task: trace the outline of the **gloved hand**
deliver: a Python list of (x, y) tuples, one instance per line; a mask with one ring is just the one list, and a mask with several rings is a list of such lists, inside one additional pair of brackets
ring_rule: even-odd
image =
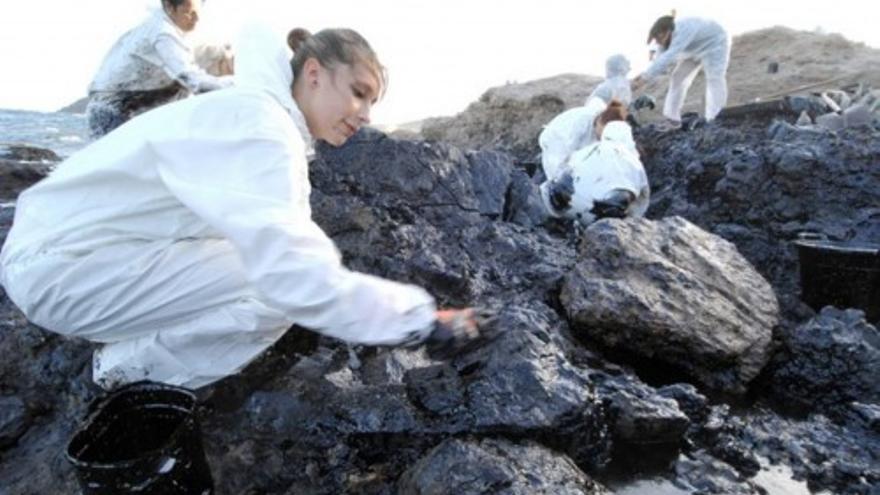
[(590, 211), (597, 219), (606, 218), (625, 218), (630, 205), (635, 201), (636, 197), (632, 192), (621, 189), (615, 189), (600, 200), (595, 200), (593, 206)]
[(434, 329), (425, 342), (429, 356), (435, 359), (449, 359), (481, 343), (485, 340), (479, 323), (489, 321), (485, 315), (481, 315), (471, 307), (463, 309), (450, 309), (437, 311)]
[(656, 102), (654, 98), (650, 95), (640, 95), (630, 105), (632, 109), (637, 110), (646, 109), (653, 110), (656, 106)]
[(558, 177), (551, 181), (549, 195), (550, 203), (554, 210), (561, 213), (569, 208), (574, 191), (574, 182), (570, 171), (565, 171)]

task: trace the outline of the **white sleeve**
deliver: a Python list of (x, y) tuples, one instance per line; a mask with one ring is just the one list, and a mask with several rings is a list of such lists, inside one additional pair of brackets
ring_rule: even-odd
[(653, 79), (664, 73), (667, 69), (690, 44), (695, 36), (697, 30), (690, 25), (685, 23), (677, 23), (672, 35), (672, 40), (668, 49), (664, 50), (660, 55), (656, 57), (649, 67), (645, 70), (644, 74), (646, 78)]
[(175, 80), (194, 93), (206, 92), (231, 86), (233, 82), (232, 76), (214, 76), (209, 74), (195, 64), (190, 50), (181, 44), (179, 40), (168, 34), (163, 33), (158, 36), (153, 44), (164, 70), (169, 77)]
[(392, 345), (423, 340), (431, 330), (435, 317), (434, 299), (423, 289), (348, 270), (343, 267), (335, 245), (309, 216), (308, 208), (296, 205), (308, 204), (308, 187), (291, 187), (291, 177), (307, 177), (305, 156), (292, 146), (277, 139), (232, 140), (184, 139), (156, 144), (161, 180), (181, 202), (232, 242), (240, 254), (248, 279), (268, 304), (285, 312), (293, 322), (330, 336), (352, 342), (374, 345)]

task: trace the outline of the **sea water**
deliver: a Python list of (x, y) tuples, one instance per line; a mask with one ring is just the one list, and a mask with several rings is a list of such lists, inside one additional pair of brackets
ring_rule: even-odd
[(47, 113), (39, 112), (0, 109), (0, 144), (20, 144), (49, 149), (62, 157), (66, 157), (85, 146), (89, 141), (85, 115), (60, 112)]

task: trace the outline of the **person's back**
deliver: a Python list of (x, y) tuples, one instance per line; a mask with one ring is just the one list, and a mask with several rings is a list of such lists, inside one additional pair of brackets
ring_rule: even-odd
[[(20, 194), (17, 201), (16, 220), (2, 252), (1, 263), (13, 261), (20, 255), (27, 255), (46, 250), (86, 250), (97, 246), (134, 240), (144, 242), (166, 238), (172, 233), (176, 238), (205, 235), (203, 227), (189, 217), (193, 214), (182, 204), (170, 204), (160, 198), (166, 193), (155, 187), (161, 182), (158, 150), (166, 143), (212, 139), (219, 148), (225, 142), (240, 142), (244, 134), (256, 139), (276, 131), (277, 122), (285, 122), (273, 107), (271, 100), (250, 89), (231, 88), (228, 92), (216, 92), (169, 104), (131, 120), (111, 134), (76, 153), (63, 162), (46, 178)], [(173, 224), (156, 224), (153, 209), (166, 210), (166, 218), (175, 218)], [(302, 139), (297, 132), (289, 132), (282, 138), (301, 143)], [(159, 200), (155, 207), (144, 209), (144, 205)], [(245, 104), (248, 112), (239, 110)], [(62, 205), (78, 205), (68, 209)]]
[(607, 103), (600, 98), (594, 98), (587, 101), (585, 105), (567, 110), (554, 117), (545, 127), (539, 136), (539, 142), (542, 152), (542, 167), (547, 178), (555, 177), (561, 167), (572, 153), (597, 139), (594, 132), (594, 120), (606, 107)]
[(585, 225), (598, 219), (610, 216), (643, 216), (649, 204), (650, 190), (647, 177), (637, 151), (630, 126), (622, 121), (611, 121), (604, 126), (601, 139), (574, 152), (566, 163), (565, 168), (554, 179), (550, 179), (541, 185), (542, 199), (548, 212), (555, 216), (574, 219)]

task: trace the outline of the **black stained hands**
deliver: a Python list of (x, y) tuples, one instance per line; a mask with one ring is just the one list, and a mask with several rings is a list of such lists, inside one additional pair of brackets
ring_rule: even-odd
[(428, 355), (433, 359), (448, 360), (460, 354), (474, 349), (483, 345), (495, 336), (495, 332), (488, 331), (497, 318), (493, 312), (485, 309), (467, 308), (463, 309), (450, 309), (437, 311), (437, 317), (433, 330), (425, 342)]

